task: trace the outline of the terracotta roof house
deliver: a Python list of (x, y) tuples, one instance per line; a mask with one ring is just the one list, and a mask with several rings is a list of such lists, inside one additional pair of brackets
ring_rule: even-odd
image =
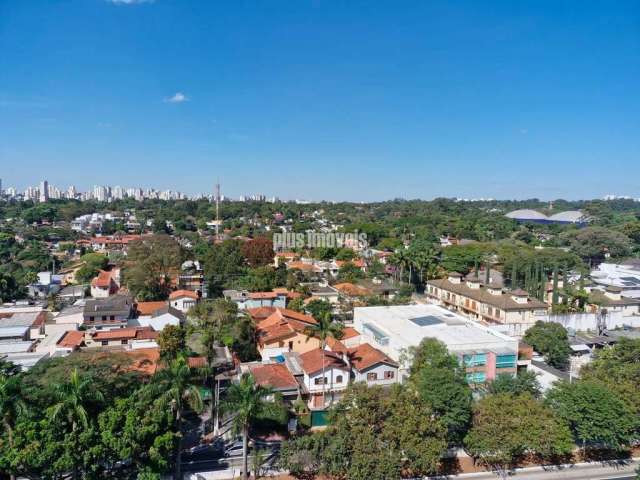
[(169, 297), (169, 302), (171, 306), (179, 310), (184, 313), (187, 313), (189, 309), (196, 305), (199, 301), (200, 297), (198, 293), (193, 291), (181, 289), (182, 290), (177, 290), (171, 293)]
[(398, 363), (393, 360), (384, 353), (367, 343), (364, 343), (356, 347), (348, 350), (348, 357), (353, 370), (353, 375), (354, 381), (365, 381), (369, 385), (389, 385), (398, 382)]
[(308, 408), (324, 410), (334, 402), (339, 400), (343, 392), (348, 386), (350, 378), (350, 368), (339, 353), (319, 349), (315, 349), (299, 355), (297, 360), (303, 373), (302, 381), (308, 394)]
[(150, 301), (148, 302), (137, 302), (135, 305), (135, 310), (138, 317), (145, 316), (150, 316), (156, 311), (169, 305), (166, 301)]
[(272, 314), (256, 323), (256, 330), (258, 345), (258, 349), (263, 359), (271, 359), (278, 358), (285, 352), (293, 351), (301, 353), (320, 347), (319, 341), (306, 335), (304, 330), (318, 322), (311, 316), (287, 309), (283, 308), (276, 308)]
[(282, 394), (285, 400), (294, 400), (300, 395), (300, 385), (296, 379), (283, 362), (273, 364), (252, 364), (248, 365), (248, 370), (253, 376), (257, 384), (263, 386), (268, 387)]
[(91, 289), (91, 296), (94, 298), (105, 298), (117, 293), (120, 287), (120, 270), (116, 268), (109, 270), (100, 270), (97, 276), (92, 279), (90, 287)]
[(84, 332), (76, 330), (70, 330), (65, 333), (58, 341), (56, 344), (56, 350), (64, 351), (69, 353), (80, 349), (80, 347), (84, 345), (84, 340), (85, 336)]
[(149, 347), (157, 347), (155, 341), (158, 336), (158, 332), (154, 331), (151, 327), (130, 327), (126, 328), (119, 328), (94, 332), (86, 331), (84, 341), (88, 348), (95, 347), (118, 347), (122, 348)]

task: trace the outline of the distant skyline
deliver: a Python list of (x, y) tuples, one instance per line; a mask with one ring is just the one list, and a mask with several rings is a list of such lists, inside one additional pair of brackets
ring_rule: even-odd
[(268, 2), (186, 2), (178, 0), (71, 0), (63, 2), (31, 2), (0, 0), (0, 176), (3, 187), (37, 185), (43, 178), (63, 189), (72, 184), (84, 191), (95, 185), (136, 186), (196, 194), (212, 192), (219, 177), (226, 196), (256, 193), (288, 199), (371, 201), (404, 198), (590, 199), (610, 194), (640, 197), (640, 5), (633, 0), (516, 2), (505, 0), (334, 2), (321, 0)]

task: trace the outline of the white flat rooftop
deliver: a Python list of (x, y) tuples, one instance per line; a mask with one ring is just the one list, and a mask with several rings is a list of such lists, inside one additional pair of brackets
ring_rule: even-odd
[(354, 309), (354, 320), (356, 324), (364, 327), (368, 324), (381, 333), (393, 339), (394, 343), (404, 348), (417, 345), (426, 337), (436, 338), (445, 344), (450, 351), (463, 351), (468, 352), (491, 349), (497, 353), (501, 350), (510, 350), (517, 349), (517, 340), (501, 333), (492, 330), (476, 322), (471, 321), (460, 315), (449, 311), (437, 305), (425, 304), (418, 305), (369, 307), (358, 307)]

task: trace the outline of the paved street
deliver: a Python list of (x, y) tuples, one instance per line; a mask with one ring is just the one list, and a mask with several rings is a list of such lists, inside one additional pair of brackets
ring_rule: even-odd
[[(560, 468), (548, 468), (536, 467), (521, 469), (508, 476), (509, 479), (528, 480), (630, 480), (636, 480), (635, 469), (638, 467), (640, 459), (636, 459), (626, 462), (620, 462), (577, 464), (572, 466)], [(431, 477), (432, 480), (444, 480), (445, 478), (456, 479), (469, 479), (480, 480), (499, 479), (500, 477), (494, 473), (473, 473), (471, 474), (465, 474), (453, 477)]]

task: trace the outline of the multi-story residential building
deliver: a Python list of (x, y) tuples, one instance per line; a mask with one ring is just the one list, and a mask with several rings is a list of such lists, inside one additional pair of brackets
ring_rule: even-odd
[(422, 304), (414, 305), (371, 307), (355, 307), (354, 312), (354, 328), (361, 333), (361, 340), (380, 350), (399, 364), (400, 382), (408, 375), (411, 348), (418, 346), (424, 338), (434, 338), (442, 342), (450, 352), (457, 356), (462, 364), (466, 366), (468, 381), (472, 384), (480, 384), (493, 379), (500, 374), (515, 374), (518, 366), (519, 345), (517, 339), (508, 336), (436, 305)]
[(120, 268), (114, 268), (108, 271), (100, 270), (97, 276), (93, 278), (90, 285), (91, 291), (91, 296), (94, 298), (105, 298), (116, 294), (120, 287)]
[(106, 298), (91, 299), (86, 301), (83, 312), (83, 324), (88, 328), (94, 328), (98, 330), (123, 328), (127, 326), (128, 320), (132, 317), (133, 309), (133, 301), (128, 295), (114, 295)]
[(506, 291), (500, 286), (495, 284), (483, 285), (480, 279), (473, 278), (463, 281), (461, 274), (453, 272), (445, 279), (430, 280), (426, 282), (426, 295), (435, 303), (465, 315), (469, 318), (488, 325), (507, 325), (511, 328), (510, 333), (517, 336), (523, 335), (526, 330), (538, 320), (546, 319), (548, 308), (547, 304), (537, 299), (529, 297), (528, 293), (522, 290)]

